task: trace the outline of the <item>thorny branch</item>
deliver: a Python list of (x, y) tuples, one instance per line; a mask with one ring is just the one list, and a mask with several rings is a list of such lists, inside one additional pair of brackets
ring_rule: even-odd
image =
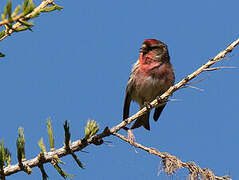
[[(40, 155), (30, 160), (22, 162), (23, 165), (30, 168), (40, 166), (45, 163), (51, 162), (55, 156), (62, 157), (72, 153), (72, 152), (79, 151), (91, 144), (99, 145), (103, 143), (103, 138), (112, 135), (116, 136), (129, 143), (136, 147), (140, 148), (150, 153), (158, 156), (161, 158), (164, 165), (164, 169), (168, 174), (173, 173), (179, 168), (183, 167), (189, 169), (189, 180), (195, 180), (199, 178), (199, 177), (204, 180), (214, 180), (212, 179), (221, 180), (230, 180), (228, 176), (220, 177), (214, 175), (211, 170), (207, 169), (202, 169), (192, 162), (185, 163), (180, 160), (174, 156), (167, 153), (161, 153), (157, 150), (152, 148), (148, 148), (138, 143), (130, 141), (130, 140), (119, 134), (117, 132), (124, 127), (132, 122), (139, 117), (146, 113), (150, 109), (145, 107), (127, 119), (126, 119), (117, 125), (108, 130), (107, 126), (102, 133), (92, 136), (91, 138), (80, 140), (75, 141), (70, 144), (68, 149), (64, 146), (58, 149), (56, 149), (50, 152), (41, 153), (41, 157), (45, 157), (40, 159)], [(199, 68), (195, 71), (173, 86), (171, 87), (163, 94), (161, 96), (150, 103), (151, 109), (157, 106), (164, 103), (168, 98), (170, 96), (176, 91), (187, 84), (191, 80), (206, 70), (214, 64), (219, 61), (220, 61), (239, 44), (239, 39), (237, 39), (224, 50), (217, 55)], [(18, 163), (4, 168), (1, 176), (8, 176), (12, 174), (23, 170), (21, 168)]]

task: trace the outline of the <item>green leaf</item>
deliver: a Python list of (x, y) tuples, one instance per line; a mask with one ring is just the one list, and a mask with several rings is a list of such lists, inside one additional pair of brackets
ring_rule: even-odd
[(42, 179), (45, 180), (47, 180), (48, 176), (45, 170), (44, 169), (43, 165), (41, 164), (39, 167), (41, 171), (42, 175)]
[(7, 16), (7, 10), (6, 6), (5, 6), (3, 14), (1, 16), (2, 20), (5, 20)]
[(57, 156), (54, 157), (56, 162), (62, 164), (66, 164)]
[(60, 175), (64, 178), (69, 177), (67, 178), (72, 178), (73, 176), (68, 174), (63, 171), (56, 161), (52, 160), (54, 161), (52, 163), (54, 167)]
[(9, 19), (10, 17), (11, 19), (12, 9), (12, 1), (8, 1), (8, 2), (5, 8), (6, 8), (7, 14)]
[(35, 6), (35, 5), (32, 0), (25, 0), (23, 6), (23, 14), (26, 15), (30, 13), (34, 10)]
[(0, 140), (0, 169), (3, 169), (5, 160), (5, 154), (4, 141), (1, 142)]
[(56, 10), (61, 10), (65, 7), (60, 6), (55, 4), (54, 7), (55, 5)]
[(5, 149), (5, 153), (6, 157), (5, 161), (8, 167), (9, 166), (11, 165), (11, 155), (10, 151), (6, 148)]
[(29, 5), (23, 12), (24, 16), (30, 13), (31, 12), (31, 8), (30, 10)]
[(12, 14), (12, 18), (13, 17), (17, 16), (19, 12), (21, 9), (21, 5), (18, 5), (15, 9)]
[(8, 149), (4, 147), (4, 140), (1, 141), (0, 139), (0, 170), (4, 168), (6, 162), (7, 166), (11, 165), (11, 154)]
[(52, 126), (51, 122), (51, 118), (48, 118), (47, 121), (47, 126), (49, 139), (50, 145), (51, 150), (54, 150), (54, 140)]
[(20, 23), (28, 27), (32, 27), (33, 26), (33, 22), (29, 22), (21, 20), (18, 20)]
[(71, 136), (69, 128), (69, 123), (66, 119), (64, 126), (65, 136), (65, 146), (68, 147), (69, 147), (70, 137)]
[(43, 141), (43, 138), (41, 138), (38, 143), (39, 146), (42, 152), (47, 152), (46, 149), (45, 145)]
[(22, 11), (24, 11), (28, 6), (29, 1), (28, 0), (24, 0), (24, 2), (22, 6)]
[(3, 22), (6, 18), (7, 17), (3, 14), (1, 14), (1, 18)]
[(63, 7), (56, 5), (52, 5), (54, 6), (50, 6), (40, 10), (42, 12), (49, 12), (57, 10), (59, 10), (63, 9)]
[(85, 166), (78, 158), (74, 152), (71, 153), (71, 154), (74, 159), (80, 168), (84, 169), (85, 167)]
[(87, 124), (85, 128), (85, 137), (83, 138), (87, 139), (93, 136), (97, 133), (99, 129), (99, 125), (93, 120), (88, 120)]
[(26, 26), (20, 26), (22, 27), (17, 27), (19, 28), (13, 30), (16, 32), (21, 32), (19, 31), (29, 30), (31, 28)]
[(29, 0), (29, 6), (32, 11), (35, 7), (36, 7), (33, 1), (34, 0)]
[(19, 163), (22, 162), (23, 159), (25, 159), (25, 142), (24, 131), (22, 127), (19, 127), (18, 132), (18, 136), (16, 144), (17, 144), (17, 156)]
[[(6, 57), (4, 56), (6, 55), (0, 52), (0, 58), (2, 57)], [(1, 39), (1, 38), (0, 37), (0, 39)]]
[(0, 39), (4, 36), (6, 32), (4, 31), (6, 30), (4, 30), (0, 32)]

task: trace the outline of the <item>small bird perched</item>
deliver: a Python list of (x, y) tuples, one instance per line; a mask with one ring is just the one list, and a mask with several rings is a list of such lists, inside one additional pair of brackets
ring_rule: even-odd
[[(166, 91), (174, 84), (175, 79), (174, 72), (172, 66), (170, 62), (170, 57), (168, 53), (167, 45), (160, 41), (155, 39), (146, 39), (143, 43), (140, 52), (139, 59), (134, 65), (131, 72), (127, 85), (125, 98), (123, 112), (123, 120), (129, 117), (130, 104), (132, 100), (138, 103), (141, 109), (146, 105), (152, 101), (158, 96), (162, 95)], [(146, 129), (150, 130), (149, 120), (150, 112), (148, 112), (142, 116), (138, 118), (131, 128), (132, 129), (142, 126)], [(166, 104), (165, 105), (159, 106), (155, 108), (153, 119), (157, 121), (160, 115)]]

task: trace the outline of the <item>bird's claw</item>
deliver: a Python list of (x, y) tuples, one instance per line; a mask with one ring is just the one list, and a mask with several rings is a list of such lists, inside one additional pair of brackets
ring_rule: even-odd
[(162, 103), (162, 98), (159, 96), (156, 97), (158, 104)]
[(146, 102), (144, 104), (148, 111), (149, 110), (153, 107), (152, 106), (150, 103)]

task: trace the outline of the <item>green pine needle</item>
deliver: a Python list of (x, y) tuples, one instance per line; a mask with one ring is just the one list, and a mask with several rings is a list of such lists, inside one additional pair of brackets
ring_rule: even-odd
[(23, 6), (23, 14), (26, 15), (30, 13), (34, 10), (35, 6), (35, 5), (32, 0), (25, 0)]
[(69, 123), (66, 119), (64, 126), (65, 136), (65, 146), (68, 148), (69, 147), (70, 137), (71, 136), (69, 128)]
[(19, 127), (18, 132), (18, 137), (16, 142), (17, 146), (17, 157), (19, 162), (22, 162), (23, 159), (25, 159), (25, 142), (24, 131), (22, 127)]
[(5, 54), (4, 54), (0, 52), (0, 57), (5, 57)]
[(73, 176), (64, 172), (58, 164), (57, 160), (55, 159), (53, 159), (52, 164), (57, 171), (63, 178), (68, 178), (66, 177), (71, 178), (73, 177)]
[(97, 121), (92, 120), (88, 120), (87, 124), (85, 128), (85, 137), (83, 138), (87, 139), (93, 136), (98, 132), (99, 128), (99, 125), (95, 122)]
[(19, 28), (13, 30), (16, 32), (18, 32), (28, 30), (31, 28), (26, 26), (20, 26), (22, 27), (17, 27)]
[(21, 9), (21, 5), (18, 5), (15, 9), (12, 14), (12, 17), (16, 17), (19, 13)]
[(54, 5), (56, 10), (61, 10), (65, 7), (60, 6), (55, 4), (56, 5)]
[(0, 169), (3, 169), (5, 160), (5, 157), (6, 159), (5, 154), (4, 141), (1, 142), (0, 140)]
[(24, 2), (22, 6), (22, 11), (24, 11), (28, 6), (29, 1), (28, 0), (24, 0)]
[(0, 32), (0, 38), (2, 38), (5, 34), (6, 33), (4, 29), (3, 31)]
[(6, 148), (4, 149), (5, 151), (5, 157), (6, 155), (5, 161), (8, 167), (9, 166), (11, 165), (11, 155), (10, 151)]
[(8, 2), (5, 8), (6, 8), (6, 10), (8, 17), (8, 18), (10, 22), (12, 11), (12, 1), (8, 1)]
[(43, 166), (44, 165), (40, 165), (39, 167), (42, 174), (42, 178), (43, 180), (47, 180), (48, 176)]
[(7, 10), (6, 6), (7, 8), (7, 4), (4, 9), (4, 11), (2, 15), (1, 16), (2, 20), (5, 20), (7, 16)]
[(84, 169), (85, 167), (85, 166), (78, 158), (74, 152), (71, 153), (71, 154), (74, 159), (80, 168)]
[(54, 150), (54, 142), (53, 131), (51, 122), (51, 118), (48, 118), (47, 121), (47, 126), (49, 139), (50, 145), (51, 150)]
[(41, 10), (41, 12), (52, 12), (50, 11), (60, 10), (64, 8), (60, 6), (59, 6), (55, 4), (55, 5), (47, 7)]
[(38, 143), (38, 145), (43, 153), (46, 152), (47, 152), (46, 149), (45, 145), (43, 141), (43, 138), (41, 138)]
[(33, 26), (33, 22), (29, 22), (21, 20), (18, 20), (21, 24), (27, 27), (28, 27), (28, 28)]

